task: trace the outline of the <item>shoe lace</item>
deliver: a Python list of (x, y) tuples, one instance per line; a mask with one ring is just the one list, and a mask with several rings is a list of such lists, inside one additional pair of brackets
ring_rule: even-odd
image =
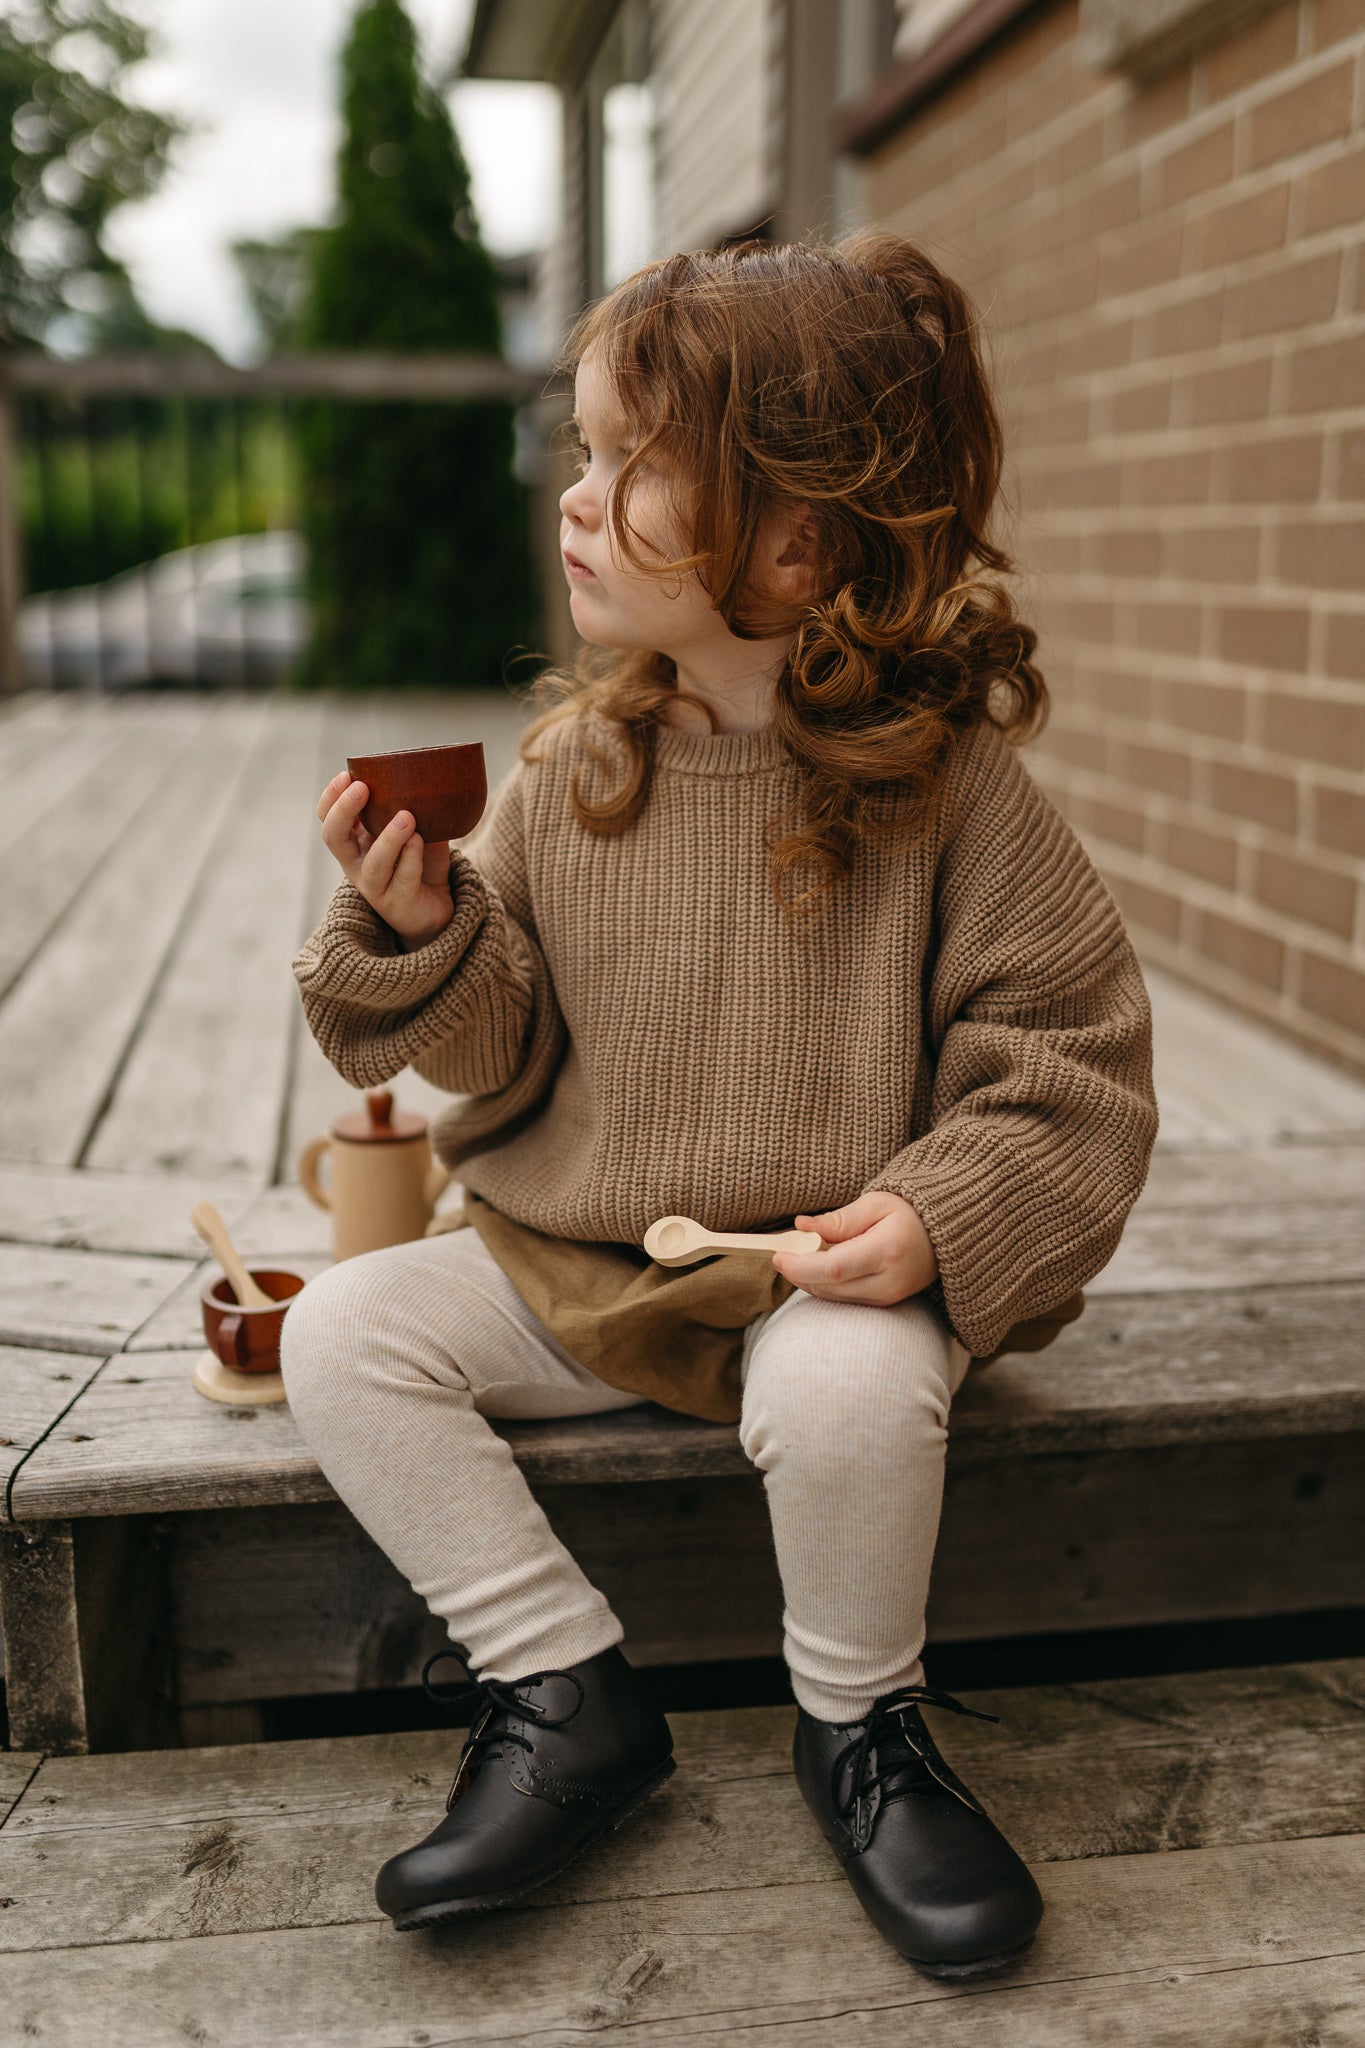
[[(528, 1738), (506, 1725), (508, 1715), (530, 1719), (547, 1728), (564, 1726), (578, 1713), (585, 1700), (585, 1689), (574, 1673), (556, 1668), (538, 1672), (513, 1682), (486, 1679), (451, 1689), (432, 1682), (429, 1675), (436, 1664), (448, 1658), (470, 1670), (465, 1659), (454, 1649), (442, 1649), (426, 1661), (420, 1678), (424, 1692), (437, 1703), (454, 1708), (469, 1706), (471, 1717), (470, 1732), (463, 1746), (446, 1805), (449, 1812), (461, 1784), (474, 1775), (486, 1758), (511, 1744), (531, 1753), (534, 1746)], [(552, 1715), (543, 1704), (524, 1699), (523, 1691), (553, 1677), (566, 1679), (579, 1695), (567, 1713)]]
[[(1000, 1717), (967, 1706), (946, 1692), (924, 1685), (899, 1687), (877, 1699), (863, 1721), (860, 1734), (840, 1751), (832, 1766), (832, 1798), (840, 1819), (847, 1822), (861, 1804), (879, 1790), (884, 1798), (935, 1777), (900, 1717), (906, 1709), (924, 1704), (946, 1708), (958, 1714), (998, 1723)], [(843, 1767), (852, 1759), (848, 1794), (841, 1802), (839, 1795)], [(910, 1780), (903, 1775), (908, 1769), (915, 1774)], [(871, 1768), (874, 1750), (877, 1768)]]

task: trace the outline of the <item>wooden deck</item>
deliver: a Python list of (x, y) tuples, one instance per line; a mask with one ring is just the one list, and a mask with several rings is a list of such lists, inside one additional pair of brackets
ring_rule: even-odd
[(422, 1733), (103, 1757), (0, 1758), (0, 2039), (127, 2048), (397, 2047), (412, 2043), (679, 2044), (968, 2048), (1358, 2048), (1365, 2035), (1365, 1661), (1339, 1663), (969, 1695), (1002, 1718), (999, 1728), (938, 1715), (946, 1752), (1036, 1870), (1048, 1909), (1035, 1947), (1010, 1975), (970, 1986), (929, 1983), (871, 1930), (799, 1797), (790, 1770), (791, 1710), (759, 1709), (673, 1716), (679, 1771), (630, 1825), (527, 1907), (449, 1929), (398, 1937), (373, 1907), (371, 1883), (378, 1864), (433, 1824), (454, 1761), (454, 1737)]
[[(513, 758), (519, 716), (506, 700), (26, 699), (1, 709), (0, 1129), (0, 1584), (16, 1750), (0, 1754), (0, 2040), (165, 2045), (646, 2042), (942, 2044), (946, 2047), (1362, 2048), (1365, 1990), (1359, 1911), (1365, 1843), (1365, 1663), (973, 1695), (1005, 1722), (941, 1727), (946, 1750), (1040, 1870), (1050, 1916), (1019, 1973), (973, 1991), (926, 1984), (869, 1930), (794, 1792), (786, 1709), (674, 1717), (682, 1768), (636, 1824), (532, 1908), (453, 1932), (397, 1938), (373, 1911), (372, 1870), (438, 1812), (455, 1744), (432, 1734), (212, 1748), (175, 1746), (253, 1727), (253, 1700), (410, 1683), (437, 1638), (428, 1616), (335, 1500), (287, 1412), (214, 1408), (190, 1387), (203, 1261), (188, 1208), (214, 1199), (248, 1255), (315, 1271), (327, 1262), (327, 1225), (293, 1180), (300, 1145), (355, 1100), (305, 1032), (288, 964), (335, 882), (311, 813), (318, 790), (350, 751), (482, 737), (494, 776)], [(1154, 974), (1162, 1132), (1148, 1189), (1082, 1320), (1049, 1353), (973, 1372), (957, 1403), (930, 1631), (941, 1639), (1365, 1605), (1365, 1087)], [(638, 1663), (775, 1652), (779, 1606), (761, 1490), (731, 1430), (646, 1410), (581, 1422), (505, 1426), (557, 1527), (621, 1612)], [(442, 1098), (409, 1072), (398, 1099), (431, 1112)]]

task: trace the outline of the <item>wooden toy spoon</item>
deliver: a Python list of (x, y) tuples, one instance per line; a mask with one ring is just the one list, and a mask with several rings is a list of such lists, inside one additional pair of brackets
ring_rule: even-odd
[(197, 1232), (222, 1265), (240, 1306), (250, 1308), (274, 1308), (277, 1304), (252, 1279), (231, 1240), (224, 1219), (213, 1204), (202, 1201), (190, 1211), (190, 1221)]
[(792, 1229), (777, 1233), (712, 1233), (693, 1219), (672, 1215), (657, 1221), (646, 1231), (643, 1247), (655, 1262), (666, 1267), (684, 1266), (716, 1253), (748, 1251), (785, 1251), (807, 1254), (819, 1251), (824, 1243), (818, 1232)]

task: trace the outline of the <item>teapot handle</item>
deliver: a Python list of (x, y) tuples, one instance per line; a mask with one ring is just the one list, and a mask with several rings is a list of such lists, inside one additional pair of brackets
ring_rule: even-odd
[(300, 1155), (298, 1163), (299, 1178), (304, 1191), (315, 1204), (325, 1210), (330, 1210), (333, 1206), (330, 1194), (319, 1180), (317, 1168), (323, 1152), (329, 1147), (330, 1139), (327, 1134), (312, 1139), (305, 1147)]

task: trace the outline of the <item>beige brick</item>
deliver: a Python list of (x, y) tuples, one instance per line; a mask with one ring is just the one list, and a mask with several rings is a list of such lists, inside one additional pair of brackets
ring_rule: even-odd
[(1077, 312), (1093, 304), (1097, 296), (1098, 262), (1094, 249), (1087, 249), (1067, 254), (1064, 259), (1040, 265), (1027, 291), (1027, 309), (1031, 319), (1050, 319)]
[(1183, 580), (1219, 583), (1256, 582), (1259, 571), (1260, 533), (1256, 527), (1213, 527), (1167, 528), (1163, 535), (1163, 561), (1166, 574)]
[(1327, 621), (1326, 642), (1326, 670), (1333, 676), (1365, 681), (1365, 616), (1357, 614), (1331, 615)]
[(1304, 609), (1247, 604), (1222, 608), (1216, 616), (1216, 636), (1218, 648), (1224, 659), (1252, 667), (1301, 672), (1307, 667), (1310, 623), (1308, 613)]
[(1179, 423), (1197, 425), (1263, 419), (1269, 410), (1273, 359), (1268, 354), (1257, 359), (1220, 365), (1176, 383), (1172, 410)]
[(1064, 726), (1054, 715), (1048, 730), (1047, 745), (1049, 754), (1066, 764), (1101, 773), (1107, 765), (1107, 748), (1103, 736), (1080, 728)]
[(1202, 212), (1189, 221), (1184, 252), (1184, 267), (1188, 272), (1214, 269), (1278, 249), (1285, 241), (1289, 213), (1290, 185), (1286, 182), (1248, 194)]
[(1196, 948), (1209, 958), (1256, 983), (1275, 990), (1283, 986), (1286, 953), (1283, 944), (1276, 938), (1247, 924), (1207, 910), (1199, 910), (1196, 923)]
[(1339, 770), (1353, 771), (1365, 764), (1365, 697), (1353, 701), (1296, 694), (1271, 693), (1264, 706), (1265, 738), (1270, 749), (1295, 759), (1315, 761)]
[[(1097, 104), (1090, 119), (1040, 148), (1034, 160), (1035, 191), (1048, 192), (1059, 186), (1068, 187), (1099, 168), (1104, 162), (1104, 124), (1102, 111)], [(970, 158), (962, 163), (963, 172), (971, 176), (979, 167), (980, 158)]]
[(1158, 858), (1183, 872), (1230, 891), (1235, 886), (1239, 852), (1237, 840), (1228, 833), (1211, 831), (1186, 822), (1167, 821), (1161, 828), (1157, 841)]
[(1287, 526), (1280, 530), (1275, 552), (1281, 577), (1316, 588), (1358, 590), (1365, 581), (1365, 520), (1317, 521), (1312, 523)]
[(1271, 14), (1212, 47), (1205, 56), (1202, 67), (1205, 92), (1209, 101), (1218, 100), (1276, 74), (1294, 61), (1298, 45), (1299, 11), (1297, 0), (1289, 0)]
[(1313, 789), (1311, 797), (1312, 836), (1317, 844), (1336, 852), (1352, 856), (1365, 857), (1365, 791), (1320, 784)]
[(1152, 82), (1141, 86), (1115, 109), (1108, 151), (1125, 150), (1150, 139), (1188, 118), (1191, 104), (1192, 75), (1189, 65), (1179, 65)]
[(1365, 335), (1353, 335), (1298, 350), (1291, 360), (1288, 409), (1293, 412), (1335, 411), (1365, 405)]
[(1078, 332), (1061, 337), (1055, 345), (1054, 372), (1059, 379), (1123, 368), (1131, 361), (1133, 352), (1134, 324), (1130, 317), (1109, 318), (1103, 308), (1101, 315)]
[(1130, 787), (1184, 799), (1189, 797), (1192, 779), (1191, 763), (1187, 754), (1173, 747), (1117, 741), (1114, 746), (1114, 773), (1117, 781)]
[(1348, 61), (1293, 86), (1253, 110), (1250, 119), (1250, 161), (1258, 168), (1311, 149), (1351, 132), (1354, 66)]
[(1221, 456), (1222, 490), (1219, 494), (1235, 504), (1274, 504), (1315, 502), (1320, 490), (1323, 462), (1323, 442), (1320, 434), (1273, 438), (1229, 447)]
[(1205, 769), (1210, 805), (1215, 811), (1291, 835), (1297, 823), (1298, 797), (1296, 785), (1290, 777), (1243, 765), (1211, 761)]
[(1165, 206), (1184, 202), (1231, 180), (1234, 160), (1234, 123), (1229, 119), (1218, 126), (1171, 150), (1155, 167), (1155, 186), (1158, 205)]
[(1304, 952), (1301, 973), (1301, 1001), (1307, 1010), (1354, 1033), (1365, 1031), (1365, 972), (1348, 964), (1332, 960), (1310, 951)]
[(1212, 685), (1187, 678), (1167, 683), (1163, 694), (1168, 722), (1186, 730), (1235, 742), (1242, 741), (1246, 726), (1246, 692), (1242, 684)]
[(1263, 848), (1257, 855), (1255, 871), (1255, 895), (1262, 902), (1285, 917), (1313, 924), (1340, 937), (1350, 938), (1354, 925), (1357, 892), (1355, 879), (1329, 867)]
[(1086, 239), (1129, 226), (1140, 219), (1142, 210), (1142, 187), (1140, 171), (1133, 169), (1105, 179), (1087, 179), (1068, 192), (1066, 204), (1067, 233), (1072, 239)]
[(1131, 608), (1131, 638), (1134, 645), (1157, 652), (1195, 654), (1199, 652), (1202, 640), (1203, 612), (1198, 604), (1172, 602), (1148, 597), (1138, 600)]
[(1358, 147), (1304, 174), (1296, 181), (1300, 199), (1299, 219), (1303, 233), (1311, 235), (1361, 221), (1365, 216), (1365, 147)]
[(1120, 433), (1148, 432), (1167, 426), (1170, 417), (1173, 387), (1170, 376), (1113, 393), (1109, 401), (1109, 421), (1111, 430)]
[(1339, 290), (1341, 259), (1338, 250), (1331, 251), (1260, 275), (1230, 288), (1227, 303), (1227, 331), (1229, 339), (1251, 339), (1261, 335), (1288, 331), (1329, 319), (1336, 313)]
[(1178, 276), (1181, 270), (1184, 239), (1182, 225), (1177, 222), (1155, 226), (1127, 239), (1124, 245), (1105, 254), (1099, 265), (1098, 288), (1101, 297), (1112, 298), (1149, 290)]
[(1365, 502), (1365, 427), (1346, 431), (1336, 438), (1333, 451), (1333, 465), (1336, 477), (1336, 496), (1339, 501), (1351, 503)]
[(1148, 672), (1103, 666), (1089, 653), (1081, 659), (1071, 686), (1078, 700), (1098, 708), (1110, 719), (1123, 719), (1136, 724), (1144, 724), (1150, 716), (1154, 695), (1153, 680)]
[(1181, 922), (1181, 903), (1177, 896), (1124, 875), (1109, 875), (1108, 880), (1122, 912), (1130, 925), (1171, 938), (1178, 938)]
[(1137, 531), (1099, 532), (1090, 534), (1085, 547), (1086, 566), (1093, 572), (1117, 577), (1150, 579), (1159, 575), (1162, 556), (1162, 538), (1156, 530), (1146, 529)]
[(1072, 509), (1115, 507), (1119, 502), (1122, 473), (1121, 465), (1115, 462), (1093, 462), (1079, 458), (1073, 465), (1032, 477), (1031, 490), (1034, 503), (1041, 507)]
[(1158, 506), (1206, 503), (1210, 501), (1211, 455), (1207, 450), (1137, 459), (1126, 466), (1125, 497), (1135, 504)]
[(1312, 47), (1316, 52), (1353, 35), (1365, 34), (1365, 0), (1311, 0), (1310, 13)]
[(1158, 308), (1143, 319), (1138, 330), (1138, 359), (1188, 353), (1215, 347), (1221, 339), (1224, 314), (1224, 292), (1220, 286)]
[(1101, 802), (1077, 792), (1068, 801), (1068, 816), (1089, 843), (1102, 842), (1141, 852), (1146, 836), (1146, 818), (1141, 810), (1108, 798)]

